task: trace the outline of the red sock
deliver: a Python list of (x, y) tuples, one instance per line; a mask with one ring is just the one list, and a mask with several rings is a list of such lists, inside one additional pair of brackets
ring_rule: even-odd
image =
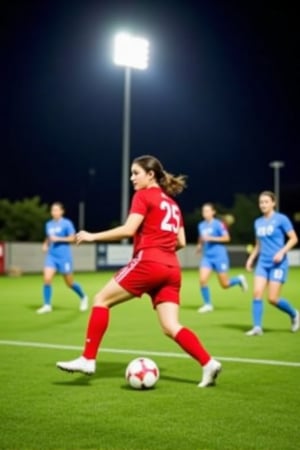
[(97, 307), (93, 307), (90, 317), (87, 330), (85, 345), (83, 356), (88, 359), (96, 359), (97, 353), (103, 336), (108, 326), (109, 320), (109, 309), (104, 307), (99, 307), (95, 306)]
[(211, 357), (204, 348), (201, 343), (197, 336), (190, 330), (186, 328), (182, 328), (175, 337), (175, 341), (180, 345), (183, 350), (189, 354), (194, 358), (203, 366), (211, 359)]

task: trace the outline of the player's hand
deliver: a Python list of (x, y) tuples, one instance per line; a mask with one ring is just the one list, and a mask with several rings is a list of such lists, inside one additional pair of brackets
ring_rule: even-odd
[(76, 243), (79, 244), (82, 242), (92, 242), (94, 239), (93, 233), (90, 233), (86, 231), (82, 230), (76, 234)]
[(48, 250), (48, 244), (47, 243), (43, 243), (42, 246), (42, 250), (43, 252), (47, 252)]
[(208, 242), (212, 241), (212, 240), (211, 236), (203, 236), (202, 238), (201, 236), (201, 241), (204, 242)]
[(280, 263), (282, 260), (284, 256), (284, 252), (282, 251), (277, 252), (274, 256), (273, 259), (273, 261), (276, 263)]

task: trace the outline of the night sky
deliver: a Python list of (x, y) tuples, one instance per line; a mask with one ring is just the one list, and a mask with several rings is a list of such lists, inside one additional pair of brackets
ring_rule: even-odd
[(21, 1), (2, 1), (1, 30), (4, 52), (1, 56), (1, 158), (0, 197), (13, 200), (39, 195), (43, 202), (62, 201), (66, 206), (67, 214), (77, 224), (77, 209), (79, 200), (85, 197), (87, 208), (87, 229), (101, 229), (120, 217), (123, 87), (124, 71), (112, 63), (113, 37), (118, 30), (127, 30), (150, 39), (150, 68), (146, 71), (134, 71), (132, 82), (131, 157), (148, 153), (159, 157), (167, 170), (188, 175), (188, 188), (179, 201), (185, 212), (191, 212), (205, 201), (219, 202), (231, 206), (235, 193), (250, 193), (273, 188), (273, 171), (268, 166), (269, 162), (277, 159), (285, 161), (285, 168), (281, 170), (281, 186), (283, 191), (300, 194), (299, 108), (300, 94), (299, 26), (294, 2), (272, 2), (238, 1), (133, 2), (57, 0)]

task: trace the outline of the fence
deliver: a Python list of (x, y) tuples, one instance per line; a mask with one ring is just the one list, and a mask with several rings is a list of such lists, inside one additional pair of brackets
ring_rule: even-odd
[[(114, 269), (122, 266), (128, 262), (132, 253), (132, 249), (131, 245), (114, 244), (86, 244), (79, 246), (72, 246), (74, 261), (74, 271), (87, 271), (87, 272), (106, 269)], [(36, 273), (41, 272), (45, 257), (41, 249), (41, 243), (5, 243), (2, 255), (4, 259), (2, 265), (3, 269), (3, 273), (10, 273), (14, 271), (24, 273)], [(179, 259), (183, 268), (198, 268), (199, 257), (195, 254), (195, 245), (189, 245), (178, 252)], [(242, 246), (227, 246), (230, 258), (231, 267), (243, 267), (247, 258), (246, 248)], [(290, 266), (300, 266), (300, 250), (293, 250), (288, 253)]]

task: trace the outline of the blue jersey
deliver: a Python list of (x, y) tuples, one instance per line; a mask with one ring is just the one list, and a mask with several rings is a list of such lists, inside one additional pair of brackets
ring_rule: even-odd
[[(61, 237), (67, 237), (71, 235), (75, 234), (75, 229), (73, 224), (70, 220), (65, 218), (62, 218), (58, 220), (51, 220), (46, 223), (46, 236), (48, 237), (52, 236)], [(71, 254), (70, 243), (66, 242), (49, 242), (48, 255), (52, 257), (62, 259), (71, 259)]]
[[(221, 221), (217, 219), (213, 219), (213, 220), (209, 222), (204, 220), (198, 224), (198, 231), (199, 237), (203, 237), (207, 236), (218, 237), (226, 236), (228, 233), (224, 225)], [(227, 251), (223, 243), (217, 242), (203, 242), (202, 245), (203, 252), (203, 256), (210, 258), (222, 258), (227, 257)]]
[[(270, 266), (274, 264), (273, 259), (275, 255), (285, 244), (287, 233), (293, 230), (293, 225), (287, 216), (280, 213), (274, 212), (271, 217), (267, 218), (263, 216), (257, 219), (254, 224), (256, 238), (259, 242), (260, 246), (258, 263)], [(283, 261), (287, 260), (286, 254)]]

